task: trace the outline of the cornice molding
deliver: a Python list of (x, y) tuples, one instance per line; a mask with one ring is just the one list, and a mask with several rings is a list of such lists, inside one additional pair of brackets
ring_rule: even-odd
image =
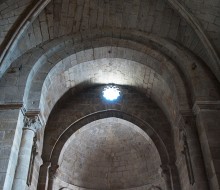
[(220, 101), (196, 101), (193, 106), (192, 110), (181, 110), (176, 118), (174, 122), (174, 126), (181, 128), (182, 125), (183, 127), (184, 117), (193, 117), (200, 113), (202, 111), (209, 111), (220, 110)]
[(197, 101), (194, 103), (193, 110), (194, 114), (197, 114), (195, 115), (199, 114), (199, 112), (203, 111), (207, 111), (220, 110), (220, 101)]
[(23, 104), (23, 102), (13, 102), (9, 103), (5, 102), (7, 103), (1, 103), (0, 101), (0, 110), (13, 110), (22, 108)]
[(24, 117), (29, 117), (27, 118), (33, 119), (37, 117), (39, 120), (42, 126), (45, 126), (45, 123), (41, 114), (40, 109), (27, 109), (23, 107), (21, 110)]
[(38, 109), (27, 109), (23, 107), (22, 110), (23, 115), (30, 118), (36, 118), (34, 117), (39, 116), (40, 112), (40, 110)]

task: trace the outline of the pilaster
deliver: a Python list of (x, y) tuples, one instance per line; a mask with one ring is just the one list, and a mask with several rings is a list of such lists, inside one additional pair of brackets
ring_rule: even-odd
[(196, 101), (193, 107), (194, 112), (196, 116), (196, 121), (200, 140), (203, 154), (205, 162), (206, 172), (208, 177), (210, 188), (212, 190), (220, 189), (220, 171), (219, 167), (220, 163), (220, 113), (220, 101)]
[(179, 147), (178, 145), (179, 152), (176, 163), (180, 171), (181, 177), (180, 175), (182, 187), (185, 189), (190, 190), (198, 190), (196, 189), (205, 190), (209, 190), (207, 178), (205, 170), (204, 165), (203, 155), (201, 149), (201, 145), (199, 140), (198, 133), (196, 125), (196, 118), (191, 110), (183, 112), (179, 115), (178, 121), (176, 124), (177, 130), (178, 128), (179, 138)]

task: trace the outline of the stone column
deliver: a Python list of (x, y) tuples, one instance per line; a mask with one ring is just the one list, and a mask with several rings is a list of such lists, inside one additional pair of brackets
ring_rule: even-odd
[(194, 105), (193, 110), (194, 108), (194, 112), (196, 115), (196, 122), (200, 141), (206, 169), (206, 171), (209, 183), (210, 189), (213, 190), (220, 189), (220, 166), (219, 168), (220, 162), (220, 101), (197, 101)]
[(28, 171), (29, 171), (30, 160), (31, 156), (33, 143), (36, 132), (36, 131), (41, 125), (38, 119), (38, 117), (30, 118), (29, 118), (25, 116), (24, 120), (24, 124), (22, 136), (19, 153), (17, 165), (12, 189), (15, 190), (25, 190), (27, 186)]

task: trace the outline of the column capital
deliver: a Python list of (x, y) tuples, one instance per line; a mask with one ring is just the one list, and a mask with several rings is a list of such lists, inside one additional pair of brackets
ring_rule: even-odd
[(35, 132), (39, 129), (40, 129), (42, 125), (40, 121), (38, 116), (36, 116), (32, 118), (25, 116), (24, 117), (24, 125), (23, 130), (31, 130)]
[(195, 101), (195, 102), (193, 106), (193, 111), (195, 115), (199, 114), (202, 111), (209, 111), (216, 110), (220, 110), (220, 101)]
[(30, 110), (28, 111), (23, 107), (21, 110), (23, 114), (24, 117), (24, 121), (23, 119), (24, 125), (23, 130), (31, 130), (35, 132), (42, 127), (42, 123), (40, 119), (40, 112), (37, 110)]

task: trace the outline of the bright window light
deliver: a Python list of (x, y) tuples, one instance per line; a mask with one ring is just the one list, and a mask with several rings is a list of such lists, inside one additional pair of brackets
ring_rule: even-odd
[(106, 86), (108, 87), (104, 88), (103, 92), (103, 96), (106, 100), (113, 101), (117, 99), (118, 99), (119, 95), (120, 97), (120, 92), (118, 88), (115, 86)]

